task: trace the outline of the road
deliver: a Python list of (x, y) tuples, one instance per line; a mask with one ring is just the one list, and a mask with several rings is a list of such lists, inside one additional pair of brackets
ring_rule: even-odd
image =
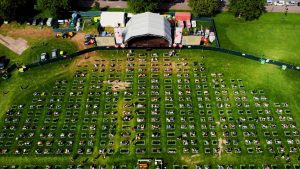
[[(98, 0), (100, 3), (101, 8), (127, 8), (127, 2), (125, 1), (114, 1)], [(164, 9), (165, 8), (168, 8), (176, 10), (188, 10), (190, 9), (187, 2), (183, 2), (185, 3), (166, 3), (162, 5)], [(283, 6), (276, 6), (272, 5), (270, 6), (266, 6), (266, 10), (269, 12), (285, 12), (285, 7)], [(80, 6), (85, 7), (89, 7), (93, 4), (93, 0), (79, 0), (79, 2)], [(289, 6), (288, 8), (288, 12), (291, 13), (300, 13), (300, 6)], [(300, 0), (299, 1), (300, 3)], [(226, 11), (226, 8), (225, 9)]]

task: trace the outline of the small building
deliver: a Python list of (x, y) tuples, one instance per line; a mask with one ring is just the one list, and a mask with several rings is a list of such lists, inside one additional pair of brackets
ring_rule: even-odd
[(191, 18), (191, 13), (189, 12), (176, 12), (175, 15), (175, 19), (178, 21), (188, 21), (189, 20), (190, 22)]
[(179, 27), (184, 27), (184, 21), (186, 24), (186, 26), (188, 29), (191, 28), (191, 13), (189, 12), (176, 12), (175, 14), (175, 18), (178, 22), (179, 23)]
[(121, 27), (125, 27), (125, 13), (123, 12), (101, 12), (100, 21), (102, 27), (116, 27), (120, 26)]
[(171, 28), (170, 24), (166, 18), (158, 14), (149, 12), (145, 12), (147, 13), (143, 13), (135, 15), (130, 19), (126, 26), (125, 30), (123, 31), (125, 44), (129, 47), (170, 47), (172, 44), (172, 35)]

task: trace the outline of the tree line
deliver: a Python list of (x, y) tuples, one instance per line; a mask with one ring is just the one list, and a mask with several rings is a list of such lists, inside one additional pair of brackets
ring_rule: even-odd
[[(71, 10), (72, 6), (71, 0), (0, 0), (0, 18), (7, 20), (22, 20), (28, 18), (29, 16), (42, 11), (48, 11), (53, 17), (57, 17), (60, 11)], [(233, 13), (236, 17), (243, 18), (246, 20), (250, 20), (257, 19), (264, 13), (266, 0), (229, 0), (228, 10)], [(223, 6), (223, 0), (189, 0), (189, 5), (193, 14), (196, 16), (212, 16), (218, 13), (222, 10)], [(128, 0), (128, 11), (135, 13), (140, 13), (148, 11), (152, 12), (156, 12), (160, 10), (160, 0)], [(99, 6), (99, 2), (95, 5)]]
[(14, 20), (21, 21), (41, 11), (47, 11), (54, 17), (58, 16), (60, 11), (67, 10), (71, 9), (71, 0), (1, 0), (0, 3), (0, 18), (4, 19), (5, 20)]
[[(262, 15), (265, 10), (265, 5), (266, 1), (264, 0), (229, 0), (229, 6), (228, 10), (234, 14), (235, 16), (249, 20), (257, 19)], [(195, 16), (212, 16), (220, 12), (224, 6), (224, 0), (189, 0), (188, 4), (191, 8), (192, 12)], [(155, 11), (159, 11), (160, 7), (160, 0), (128, 0), (128, 10), (134, 13), (140, 13), (148, 11), (155, 12)]]

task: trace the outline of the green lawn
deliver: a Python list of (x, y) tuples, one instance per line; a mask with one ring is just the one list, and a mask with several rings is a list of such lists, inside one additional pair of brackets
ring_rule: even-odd
[(300, 65), (300, 50), (299, 46), (300, 42), (300, 31), (299, 27), (300, 19), (300, 14), (291, 14), (290, 12), (286, 18), (283, 13), (267, 13), (261, 16), (259, 20), (256, 20), (248, 22), (241, 20), (243, 19), (234, 18), (232, 14), (228, 13), (221, 13), (215, 17), (216, 24), (221, 47), (239, 51), (241, 51), (260, 56), (264, 55), (267, 59), (268, 58), (293, 64)]
[[(4, 138), (0, 139), (0, 150), (7, 148), (11, 149), (6, 156), (0, 153), (0, 167), (7, 165), (31, 166), (60, 165), (65, 168), (69, 165), (77, 165), (82, 164), (86, 167), (92, 164), (103, 165), (110, 169), (114, 165), (127, 165), (127, 168), (134, 168), (138, 159), (145, 158), (161, 158), (168, 169), (178, 165), (180, 169), (185, 165), (190, 169), (195, 168), (195, 164), (208, 164), (216, 168), (218, 164), (230, 164), (238, 168), (242, 164), (252, 164), (259, 168), (264, 164), (276, 164), (278, 168), (283, 168), (286, 163), (285, 159), (274, 159), (274, 154), (267, 152), (270, 145), (266, 144), (266, 139), (281, 139), (285, 148), (284, 152), (290, 155), (291, 159), (290, 166), (299, 164), (298, 157), (300, 144), (296, 143), (289, 145), (286, 141), (290, 138), (297, 140), (300, 136), (286, 135), (285, 132), (299, 132), (300, 118), (299, 94), (300, 86), (300, 72), (288, 70), (284, 71), (273, 65), (262, 65), (258, 62), (235, 56), (210, 51), (192, 50), (181, 50), (178, 57), (163, 57), (164, 50), (154, 50), (150, 52), (143, 50), (135, 50), (133, 61), (127, 60), (125, 49), (114, 51), (98, 51), (92, 61), (99, 60), (99, 66), (97, 71), (93, 71), (94, 65), (90, 63), (85, 63), (83, 57), (72, 60), (65, 60), (34, 68), (24, 73), (14, 71), (11, 78), (6, 81), (0, 80), (0, 137), (7, 133)], [(266, 14), (259, 21), (246, 22), (233, 18), (228, 12), (216, 16), (216, 21), (218, 33), (222, 47), (245, 52), (294, 64), (300, 64), (297, 37), (300, 33), (296, 30), (300, 15), (290, 14), (285, 19), (282, 14)], [(44, 51), (49, 52), (54, 48), (59, 48), (70, 53), (76, 51), (77, 47), (69, 40), (56, 39), (48, 37), (44, 39), (34, 38), (28, 39), (31, 46), (21, 57), (13, 53), (0, 44), (0, 55), (5, 55), (15, 63), (30, 63), (36, 61), (39, 54)], [(238, 137), (229, 137), (230, 140), (238, 140), (239, 145), (223, 144), (224, 148), (220, 157), (212, 153), (213, 149), (218, 147), (218, 138), (226, 139), (224, 131), (237, 132)], [(131, 87), (126, 89), (131, 94), (125, 94), (124, 90), (114, 93), (106, 80), (116, 80), (127, 81)], [(187, 136), (190, 140), (197, 140), (196, 145), (184, 145), (183, 140), (179, 139), (183, 132), (189, 133), (193, 131), (197, 133), (197, 137)], [(141, 139), (146, 145), (135, 145), (131, 143), (127, 146), (121, 145), (120, 141), (133, 140), (138, 133), (144, 133)], [(15, 150), (22, 147), (23, 141), (31, 141), (31, 146), (24, 146), (29, 150), (28, 154), (15, 155)], [(22, 113), (9, 117), (5, 114), (8, 109), (17, 107), (21, 104), (25, 104), (23, 109), (13, 109)], [(102, 154), (98, 159), (99, 150), (104, 148), (116, 150), (104, 159)], [(91, 148), (91, 154), (82, 153), (72, 162), (71, 157), (77, 154), (78, 150)], [(125, 111), (132, 111), (133, 119), (128, 122), (122, 121)], [(273, 121), (240, 121), (244, 118), (248, 119), (257, 118), (274, 118)], [(49, 149), (50, 155), (35, 155), (35, 149)], [(225, 148), (241, 148), (242, 153), (226, 153)], [(184, 153), (182, 148), (198, 148), (200, 153)], [(70, 148), (70, 154), (56, 154), (59, 148)], [(246, 139), (252, 141), (259, 140), (259, 145), (245, 145)], [(257, 132), (256, 136), (244, 137), (244, 131)], [(151, 61), (151, 55), (155, 52), (159, 53), (158, 61)], [(223, 129), (224, 124), (240, 126), (235, 129)], [(216, 137), (202, 135), (205, 131), (216, 132)], [(256, 129), (242, 129), (240, 125), (251, 125), (255, 125)], [(282, 124), (296, 125), (296, 128), (282, 129)], [(49, 146), (36, 144), (39, 140), (54, 144)], [(275, 128), (262, 129), (262, 124), (268, 125), (276, 124)], [(145, 124), (145, 130), (133, 130), (140, 124)], [(34, 92), (47, 92), (45, 96), (33, 96)], [(160, 113), (156, 115), (151, 113), (158, 104)], [(298, 148), (296, 154), (288, 151), (293, 145)], [(73, 133), (74, 136), (61, 137), (62, 132)], [(265, 97), (267, 101), (254, 101), (255, 97)], [(153, 130), (161, 133), (160, 137), (152, 137)], [(231, 104), (231, 108), (220, 107), (220, 103)], [(238, 108), (236, 103), (242, 103), (251, 106)], [(265, 150), (261, 154), (255, 152), (258, 146)], [(144, 154), (135, 153), (138, 148), (146, 150)], [(169, 124), (175, 124), (175, 129), (166, 129)], [(169, 149), (177, 149), (175, 154), (168, 154)], [(285, 39), (280, 36), (286, 30), (290, 30), (290, 34), (286, 32)], [(174, 123), (165, 120), (171, 117), (175, 117)], [(187, 90), (191, 90), (191, 94), (178, 94)], [(129, 154), (121, 154), (120, 150), (129, 150)], [(185, 125), (196, 125), (187, 129), (181, 128)], [(152, 129), (153, 124), (162, 126), (158, 129)], [(278, 109), (288, 111), (281, 114), (277, 113)], [(237, 100), (236, 96), (247, 100), (242, 102)], [(173, 110), (175, 114), (168, 114), (165, 110)], [(138, 122), (137, 118), (144, 118), (146, 122)], [(129, 132), (130, 136), (120, 136), (124, 132)], [(281, 116), (292, 119), (280, 121)], [(57, 83), (57, 81), (66, 80), (67, 84)], [(164, 100), (170, 95), (174, 101)], [(138, 108), (137, 104), (145, 104), (144, 108)], [(250, 147), (255, 153), (246, 153)], [(166, 72), (164, 68), (172, 68), (171, 72)], [(146, 78), (137, 78), (142, 74), (146, 74)], [(134, 105), (128, 108), (124, 107), (127, 103)], [(4, 129), (16, 125), (17, 129)], [(162, 153), (152, 152), (153, 147)], [(262, 93), (252, 94), (253, 89)], [(288, 103), (288, 107), (283, 107), (281, 103)], [(90, 129), (92, 125), (96, 125), (96, 130)], [(209, 140), (209, 145), (204, 145), (205, 140)], [(41, 108), (29, 106), (45, 105)], [(65, 144), (68, 141), (73, 141), (72, 145)], [(160, 122), (153, 122), (157, 116)], [(19, 121), (12, 121), (12, 118), (19, 118)], [(158, 97), (158, 101), (153, 101), (153, 97)], [(56, 110), (60, 115), (52, 115)], [(200, 71), (203, 64), (206, 70)], [(267, 103), (268, 107), (258, 105)], [(110, 131), (114, 137), (107, 136)], [(81, 67), (75, 66), (81, 61)], [(54, 101), (51, 99), (61, 99), (62, 101)], [(205, 148), (211, 153), (205, 154)], [(131, 73), (127, 68), (134, 68)], [(159, 68), (156, 73), (152, 68)], [(219, 90), (226, 93), (217, 94)], [(18, 136), (24, 132), (25, 137)], [(172, 140), (176, 145), (167, 142)], [(280, 103), (280, 107), (276, 107), (276, 103)], [(146, 52), (145, 56), (138, 55)], [(92, 108), (95, 104), (100, 107)], [(131, 62), (133, 66), (126, 66)], [(228, 119), (222, 122), (221, 118)], [(49, 137), (49, 132), (54, 135)], [(63, 139), (62, 145), (58, 144)], [(189, 84), (184, 80), (190, 80)], [(151, 93), (156, 91), (158, 95)], [(116, 110), (116, 114), (110, 113)], [(207, 125), (208, 129), (201, 125)], [(109, 129), (103, 129), (106, 125)], [(106, 94), (111, 91), (112, 95)], [(69, 93), (74, 92), (75, 96)], [(52, 103), (56, 108), (51, 107)], [(114, 144), (109, 143), (114, 140)], [(29, 137), (31, 133), (35, 134)]]
[[(252, 116), (266, 117), (269, 115), (255, 113), (258, 108), (254, 107), (253, 97), (249, 92), (254, 89), (265, 91), (260, 96), (266, 96), (275, 120), (280, 116), (275, 113), (276, 108), (272, 104), (287, 102), (293, 118), (299, 131), (299, 114), (300, 108), (298, 104), (300, 96), (296, 94), (300, 85), (300, 73), (295, 71), (284, 71), (274, 65), (262, 65), (257, 62), (234, 56), (211, 52), (196, 50), (182, 50), (179, 57), (175, 57), (168, 61), (163, 61), (162, 51), (152, 51), (159, 53), (159, 65), (160, 71), (156, 73), (150, 71), (151, 62), (145, 62), (146, 74), (145, 82), (147, 94), (146, 99), (147, 107), (144, 115), (147, 120), (145, 141), (147, 150), (146, 154), (140, 155), (135, 154), (135, 149), (142, 146), (129, 145), (130, 155), (121, 155), (118, 150), (128, 147), (120, 145), (120, 141), (125, 139), (118, 135), (124, 130), (120, 127), (125, 124), (133, 127), (138, 124), (135, 118), (143, 116), (134, 114), (135, 119), (127, 123), (121, 121), (122, 112), (126, 110), (141, 111), (136, 107), (128, 109), (122, 107), (127, 103), (137, 103), (143, 96), (138, 96), (138, 80), (139, 68), (144, 68), (137, 65), (143, 62), (138, 60), (138, 53), (145, 53), (145, 51), (135, 51), (135, 70), (131, 73), (125, 73), (125, 66), (126, 54), (121, 51), (106, 51), (98, 52), (98, 61), (104, 59), (105, 73), (93, 72), (93, 65), (89, 63), (87, 67), (74, 68), (74, 61), (64, 61), (32, 69), (22, 74), (15, 72), (10, 80), (0, 82), (1, 91), (9, 91), (7, 95), (0, 94), (0, 112), (4, 118), (3, 113), (12, 105), (25, 104), (25, 112), (30, 112), (29, 106), (36, 97), (31, 94), (36, 91), (40, 92), (44, 91), (48, 93), (44, 104), (48, 106), (52, 91), (65, 91), (66, 93), (63, 97), (63, 107), (57, 124), (53, 123), (49, 126), (57, 126), (54, 143), (59, 140), (59, 133), (63, 131), (64, 126), (71, 127), (74, 123), (67, 123), (63, 121), (69, 118), (68, 111), (77, 111), (67, 109), (68, 105), (75, 104), (70, 99), (81, 98), (78, 117), (79, 121), (76, 124), (76, 132), (72, 154), (76, 154), (77, 150), (82, 147), (78, 145), (81, 133), (86, 132), (81, 127), (94, 124), (83, 119), (91, 120), (96, 117), (97, 121), (96, 139), (90, 139), (95, 141), (92, 155), (82, 155), (73, 163), (70, 160), (71, 155), (63, 155), (59, 159), (57, 155), (34, 155), (33, 148), (40, 148), (35, 143), (26, 159), (23, 155), (0, 155), (0, 165), (10, 165), (14, 164), (25, 165), (33, 165), (58, 164), (64, 166), (68, 164), (80, 164), (87, 159), (86, 166), (90, 165), (93, 161), (97, 164), (106, 164), (107, 166), (127, 164), (127, 168), (133, 168), (138, 158), (162, 158), (169, 169), (174, 165), (188, 165), (191, 169), (196, 164), (210, 164), (214, 166), (218, 164), (232, 164), (236, 166), (243, 163), (259, 166), (263, 164), (276, 164), (281, 168), (285, 164), (285, 160), (277, 160), (273, 158), (273, 154), (266, 152), (249, 154), (245, 152), (245, 148), (254, 146), (244, 146), (243, 130), (238, 129), (240, 143), (243, 150), (243, 154), (222, 153), (221, 159), (212, 154), (204, 154), (204, 147), (212, 149), (217, 145), (203, 146), (203, 140), (208, 138), (202, 136), (203, 129), (199, 129), (201, 124), (214, 124), (216, 123), (198, 122), (201, 117), (207, 118), (211, 117), (215, 118), (215, 122), (219, 121), (220, 117), (231, 117), (236, 118)], [(172, 139), (165, 136), (170, 131), (165, 128), (168, 123), (164, 120), (169, 116), (164, 113), (166, 109), (165, 105), (171, 103), (163, 99), (166, 95), (165, 91), (171, 90), (167, 87), (172, 85), (175, 99), (173, 103), (178, 113), (174, 115), (177, 127), (174, 131), (177, 138), (180, 134), (181, 117), (194, 118), (199, 139), (199, 154), (181, 153), (184, 146), (180, 140), (176, 140), (176, 146), (167, 145), (167, 140)], [(214, 93), (217, 89), (213, 88), (211, 73), (222, 73), (229, 92), (230, 104), (235, 104), (232, 86), (231, 78), (236, 80), (240, 79), (252, 107), (243, 109), (254, 111), (249, 115), (241, 115), (237, 113), (238, 108), (232, 107), (233, 115), (227, 114), (222, 115), (218, 113), (221, 109), (216, 107), (217, 104)], [(190, 109), (178, 108), (179, 102), (178, 88), (177, 74), (184, 74), (175, 71), (176, 65), (188, 62), (187, 72), (190, 74), (192, 95), (192, 101), (183, 102), (193, 104), (194, 115), (182, 115), (178, 110), (187, 111)], [(163, 98), (159, 101), (161, 114), (159, 116), (161, 120), (161, 144), (156, 146), (150, 144), (159, 138), (150, 138), (151, 117), (156, 117), (150, 114), (152, 101), (150, 99), (152, 89), (150, 82), (153, 74), (157, 74), (159, 81), (159, 96)], [(206, 71), (201, 73), (206, 75), (208, 88), (210, 101), (203, 101), (198, 103), (212, 104), (212, 114), (202, 115), (198, 113), (201, 109), (197, 108), (196, 93), (195, 72), (193, 62), (204, 63)], [(103, 82), (100, 89), (90, 88), (95, 81), (109, 79), (131, 80), (132, 89), (127, 90), (133, 92), (133, 96), (127, 96), (122, 92), (110, 98), (117, 98), (118, 102), (107, 101), (108, 96), (103, 93), (110, 91), (109, 85)], [(105, 132), (102, 128), (104, 118), (113, 118), (117, 118), (116, 136), (111, 138), (104, 138), (100, 135)], [(106, 159), (100, 158), (93, 160), (98, 154), (98, 150), (104, 146), (99, 143), (110, 140), (115, 142), (114, 147), (117, 151), (112, 155), (108, 155)], [(83, 112), (94, 109), (85, 107), (87, 97), (100, 98), (99, 114), (95, 116), (88, 116)], [(42, 114), (38, 118), (36, 135), (33, 139), (34, 143), (38, 142), (42, 126), (50, 124), (44, 122), (47, 118), (54, 119), (55, 117), (46, 115), (47, 111), (53, 111), (46, 107), (41, 110)], [(278, 125), (276, 129), (262, 130), (257, 123), (258, 140), (261, 140), (261, 147), (266, 149), (265, 137), (261, 134), (265, 131), (277, 131), (282, 135), (281, 122), (275, 121)], [(83, 80), (83, 95), (79, 97), (69, 97), (69, 91), (76, 91), (80, 80)], [(164, 63), (171, 62), (173, 66), (172, 77), (163, 77)], [(55, 80), (68, 79), (68, 83), (63, 90), (53, 89)], [(119, 73), (110, 71), (112, 62), (118, 65), (117, 59), (122, 59)], [(108, 111), (117, 110), (117, 115), (104, 115), (106, 105), (111, 107), (116, 104), (116, 108), (107, 109)], [(82, 71), (87, 70), (87, 77), (73, 78), (76, 70)], [(217, 125), (217, 138), (212, 137), (208, 139), (214, 140), (223, 136), (224, 129)], [(176, 155), (166, 153), (169, 147), (178, 148)], [(162, 148), (162, 154), (150, 153), (153, 147)], [(292, 160), (291, 164), (297, 164), (297, 154), (290, 153)], [(89, 96), (88, 92), (98, 92), (103, 92), (102, 96)], [(21, 124), (25, 124), (24, 119), (32, 117), (23, 112)], [(137, 132), (131, 131), (130, 139), (134, 138)], [(126, 102), (124, 98), (131, 98), (133, 101)], [(149, 61), (151, 53), (148, 53), (146, 57)], [(134, 75), (133, 79), (128, 78), (127, 75)], [(28, 89), (21, 89), (21, 86), (28, 86)], [(0, 126), (6, 124), (1, 119)], [(290, 138), (280, 135), (282, 139)], [(164, 79), (172, 79), (170, 83)], [(109, 121), (108, 125), (115, 124)], [(205, 107), (205, 111), (210, 109)], [(286, 131), (294, 131), (290, 129)]]
[(29, 64), (37, 62), (40, 60), (40, 54), (44, 52), (48, 53), (51, 57), (51, 51), (54, 49), (59, 49), (68, 53), (72, 53), (76, 51), (77, 51), (77, 47), (68, 39), (60, 39), (50, 38), (52, 39), (35, 40), (32, 44), (28, 49), (24, 51), (22, 55), (18, 55), (14, 53), (5, 47), (6, 46), (0, 45), (1, 56), (6, 56), (9, 60), (10, 58), (10, 63), (27, 64)]
[(50, 57), (51, 55), (51, 51), (54, 49), (59, 49), (69, 54), (77, 51), (77, 48), (75, 44), (69, 39), (64, 39), (50, 38), (46, 38), (48, 39), (43, 39), (35, 40), (32, 44), (21, 56), (17, 56), (17, 60), (16, 58), (12, 58), (12, 61), (16, 61), (26, 64), (34, 63), (40, 60), (40, 54), (44, 52), (48, 53)]
[[(70, 39), (67, 39), (46, 38), (44, 39), (30, 39), (30, 46), (22, 55), (18, 55), (13, 52), (4, 46), (0, 44), (0, 56), (4, 56), (10, 60), (9, 64), (13, 64), (16, 63), (20, 65), (34, 63), (39, 61), (39, 57), (41, 53), (46, 52), (51, 56), (52, 49), (59, 49), (64, 51), (68, 53), (72, 53), (78, 50), (76, 46)], [(6, 81), (0, 80), (0, 86), (1, 92), (6, 91), (10, 91), (9, 95), (0, 95), (1, 100), (0, 107), (5, 108), (10, 105), (6, 103), (12, 101), (8, 98), (19, 89), (22, 85), (25, 86), (29, 84), (36, 87), (43, 83), (47, 80), (51, 79), (51, 76), (56, 75), (55, 71), (60, 70), (64, 70), (63, 66), (57, 64), (53, 64), (54, 68), (50, 68), (50, 71), (43, 69), (39, 71), (35, 71), (32, 75), (28, 76), (25, 74), (20, 74), (16, 71), (14, 71), (10, 80)], [(37, 75), (42, 75), (41, 79), (35, 81), (27, 80), (32, 78), (30, 77)], [(22, 95), (25, 91), (22, 90), (22, 93), (19, 95)], [(14, 83), (10, 82), (16, 80)], [(41, 69), (40, 67), (36, 69)]]

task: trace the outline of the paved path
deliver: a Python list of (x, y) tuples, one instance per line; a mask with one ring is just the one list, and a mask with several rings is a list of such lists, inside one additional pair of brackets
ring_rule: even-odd
[[(101, 8), (127, 8), (127, 2), (125, 1), (114, 1), (98, 0), (100, 3)], [(190, 7), (188, 6), (188, 2), (184, 2), (186, 3), (166, 3), (162, 5), (162, 8), (167, 8), (179, 10), (190, 10)], [(277, 6), (271, 5), (273, 6), (266, 6), (267, 11), (270, 12), (285, 12), (285, 7), (283, 6)], [(93, 0), (79, 0), (79, 2), (80, 6), (85, 7), (89, 7), (93, 4)], [(291, 13), (300, 13), (300, 7), (298, 6), (289, 6), (288, 9), (289, 9), (288, 12)], [(226, 10), (226, 9), (227, 8), (223, 9)]]
[(8, 36), (4, 36), (0, 34), (0, 44), (4, 45), (5, 46), (11, 50), (12, 51), (18, 54), (19, 55), (20, 55), (29, 47), (26, 40), (25, 40), (21, 38), (16, 39), (16, 40)]
[[(266, 6), (267, 11), (270, 12), (285, 12), (285, 7), (283, 6), (277, 6), (271, 5), (273, 6)], [(288, 8), (288, 12), (291, 13), (300, 13), (300, 6), (289, 6)]]

